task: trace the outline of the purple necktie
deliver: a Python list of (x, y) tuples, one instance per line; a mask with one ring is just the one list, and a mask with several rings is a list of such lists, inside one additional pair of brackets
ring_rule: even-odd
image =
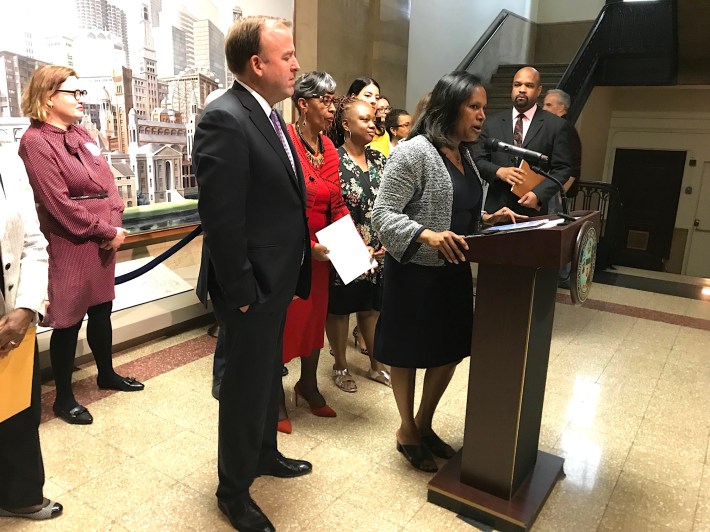
[(295, 175), (297, 174), (293, 157), (291, 150), (286, 139), (276, 110), (272, 109), (270, 116), (271, 121), (274, 128), (288, 157)]
[(523, 143), (523, 120), (524, 114), (519, 114), (514, 127), (513, 136), (514, 145), (518, 147), (522, 147)]

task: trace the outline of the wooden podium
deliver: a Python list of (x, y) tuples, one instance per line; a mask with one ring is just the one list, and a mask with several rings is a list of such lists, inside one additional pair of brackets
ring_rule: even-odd
[(534, 229), (469, 237), (466, 260), (479, 263), (463, 449), (431, 479), (428, 488), (428, 501), (503, 531), (529, 530), (555, 484), (562, 474), (563, 459), (538, 450), (539, 437), (559, 272), (560, 268), (571, 261), (580, 229), (589, 220), (599, 234), (599, 212), (573, 212), (579, 219), (566, 225), (545, 229)]

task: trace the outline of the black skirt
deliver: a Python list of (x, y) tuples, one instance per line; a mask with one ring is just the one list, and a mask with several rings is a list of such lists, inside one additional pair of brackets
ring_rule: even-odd
[(472, 334), (473, 300), (472, 274), (469, 263), (449, 264), (439, 267), (428, 267), (409, 263), (403, 265), (386, 253), (384, 272), (385, 277), (381, 312), (376, 331), (374, 357), (381, 362), (395, 367), (414, 368), (426, 368), (440, 366), (459, 361), (470, 355)]
[(329, 294), (328, 313), (338, 315), (344, 315), (358, 312), (373, 311), (379, 311), (381, 307), (382, 295), (382, 291), (381, 282), (373, 283), (368, 280), (356, 280), (346, 285), (330, 283)]

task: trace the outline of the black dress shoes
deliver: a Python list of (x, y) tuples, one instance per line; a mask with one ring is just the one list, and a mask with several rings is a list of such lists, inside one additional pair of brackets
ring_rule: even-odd
[(221, 384), (221, 380), (213, 380), (212, 388), (212, 392), (211, 392), (214, 399), (219, 400)]
[(66, 409), (61, 407), (55, 403), (53, 406), (53, 410), (56, 416), (62, 419), (69, 424), (86, 425), (93, 423), (93, 417), (85, 407), (81, 405), (77, 405), (70, 409)]
[(97, 378), (97, 384), (100, 389), (107, 389), (130, 392), (133, 391), (140, 391), (144, 389), (144, 384), (132, 377), (122, 377), (116, 374), (116, 377), (109, 381), (103, 381), (99, 378)]
[(274, 526), (255, 502), (248, 495), (245, 499), (240, 499), (234, 502), (228, 503), (218, 500), (218, 507), (225, 515), (236, 530), (243, 532), (275, 532)]
[(285, 457), (279, 453), (274, 460), (267, 464), (260, 464), (257, 469), (257, 476), (272, 476), (282, 478), (291, 478), (309, 474), (312, 470), (312, 463), (302, 460), (290, 459)]

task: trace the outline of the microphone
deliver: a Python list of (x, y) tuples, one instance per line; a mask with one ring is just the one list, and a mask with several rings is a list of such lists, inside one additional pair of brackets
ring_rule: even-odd
[(543, 170), (538, 166), (530, 166), (532, 171), (554, 182), (558, 187), (561, 198), (563, 212), (558, 214), (559, 217), (566, 221), (560, 225), (565, 225), (568, 222), (577, 220), (569, 214), (569, 209), (567, 203), (566, 193), (562, 182), (547, 172)]
[(520, 147), (508, 144), (494, 138), (490, 138), (485, 141), (485, 146), (492, 151), (502, 151), (527, 160), (532, 160), (541, 164), (549, 162), (549, 158), (547, 155)]

